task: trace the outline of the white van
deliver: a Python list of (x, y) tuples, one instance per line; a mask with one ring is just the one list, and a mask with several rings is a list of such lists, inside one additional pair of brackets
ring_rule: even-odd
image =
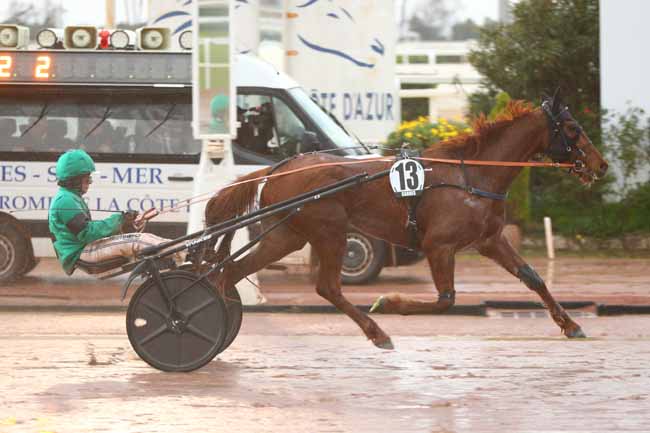
[[(237, 87), (238, 139), (216, 151), (211, 143), (193, 140), (191, 125), (191, 53), (103, 50), (7, 50), (0, 53), (0, 282), (10, 281), (30, 271), (36, 264), (35, 257), (53, 256), (47, 221), (47, 208), (57, 189), (54, 173), (55, 161), (64, 150), (84, 147), (96, 161), (99, 172), (86, 199), (95, 218), (104, 218), (111, 212), (127, 210), (168, 209), (199, 191), (208, 191), (241, 175), (299, 153), (315, 150), (336, 149), (338, 155), (359, 155), (367, 153), (292, 80), (264, 62), (249, 56), (238, 56), (231, 72)], [(351, 230), (343, 273), (344, 282), (364, 282), (376, 276), (384, 265), (404, 264), (416, 260), (417, 256)], [(175, 212), (165, 213), (150, 222), (147, 230), (170, 239), (187, 233), (190, 210), (185, 208)], [(311, 258), (306, 254), (304, 265)]]

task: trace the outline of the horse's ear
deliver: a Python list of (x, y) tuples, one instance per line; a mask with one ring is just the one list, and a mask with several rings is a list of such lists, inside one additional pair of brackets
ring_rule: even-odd
[(552, 98), (552, 113), (556, 113), (559, 108), (561, 105), (561, 90), (560, 86), (558, 86), (555, 91)]

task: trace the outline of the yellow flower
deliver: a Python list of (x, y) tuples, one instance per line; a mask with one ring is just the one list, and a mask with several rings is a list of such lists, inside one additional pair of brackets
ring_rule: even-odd
[(439, 123), (444, 124), (448, 124), (448, 120), (445, 118), (441, 117), (440, 119), (439, 117)]
[(468, 127), (464, 129), (463, 132), (468, 133), (472, 133), (472, 129)]
[(447, 135), (450, 137), (454, 137), (458, 136), (458, 132), (454, 131), (451, 132)]
[(403, 135), (407, 138), (411, 138), (413, 137), (413, 133), (409, 131), (407, 132)]
[(432, 135), (436, 136), (437, 134), (438, 136), (439, 130), (436, 128), (432, 128), (430, 131)]

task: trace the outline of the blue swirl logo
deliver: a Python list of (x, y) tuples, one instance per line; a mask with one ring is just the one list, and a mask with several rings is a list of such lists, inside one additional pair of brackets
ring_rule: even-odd
[(192, 14), (186, 10), (188, 9), (193, 0), (177, 0), (177, 2), (179, 9), (170, 11), (163, 14), (156, 18), (151, 24), (154, 25), (166, 26), (168, 20), (182, 19), (182, 22), (173, 29), (173, 36), (183, 31), (192, 27)]
[[(298, 34), (298, 38), (302, 44), (311, 49), (322, 53), (336, 56), (363, 68), (374, 68), (376, 63), (357, 57), (342, 47), (325, 46), (314, 41), (303, 35)], [(356, 25), (356, 21), (353, 15), (345, 8), (341, 6), (335, 6), (332, 0), (327, 0), (331, 7), (325, 15), (328, 20), (336, 20), (342, 23), (346, 22), (348, 24)], [(378, 38), (374, 38), (368, 47), (373, 51), (383, 57), (385, 54), (385, 46)], [(305, 9), (313, 6), (322, 0), (309, 0), (295, 7)], [(344, 41), (346, 39), (342, 38), (340, 40)]]

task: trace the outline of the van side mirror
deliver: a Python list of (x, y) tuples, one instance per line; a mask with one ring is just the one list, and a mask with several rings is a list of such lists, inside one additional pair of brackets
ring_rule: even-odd
[(320, 141), (317, 134), (312, 131), (304, 131), (302, 139), (302, 149), (301, 149), (303, 153), (320, 150)]

